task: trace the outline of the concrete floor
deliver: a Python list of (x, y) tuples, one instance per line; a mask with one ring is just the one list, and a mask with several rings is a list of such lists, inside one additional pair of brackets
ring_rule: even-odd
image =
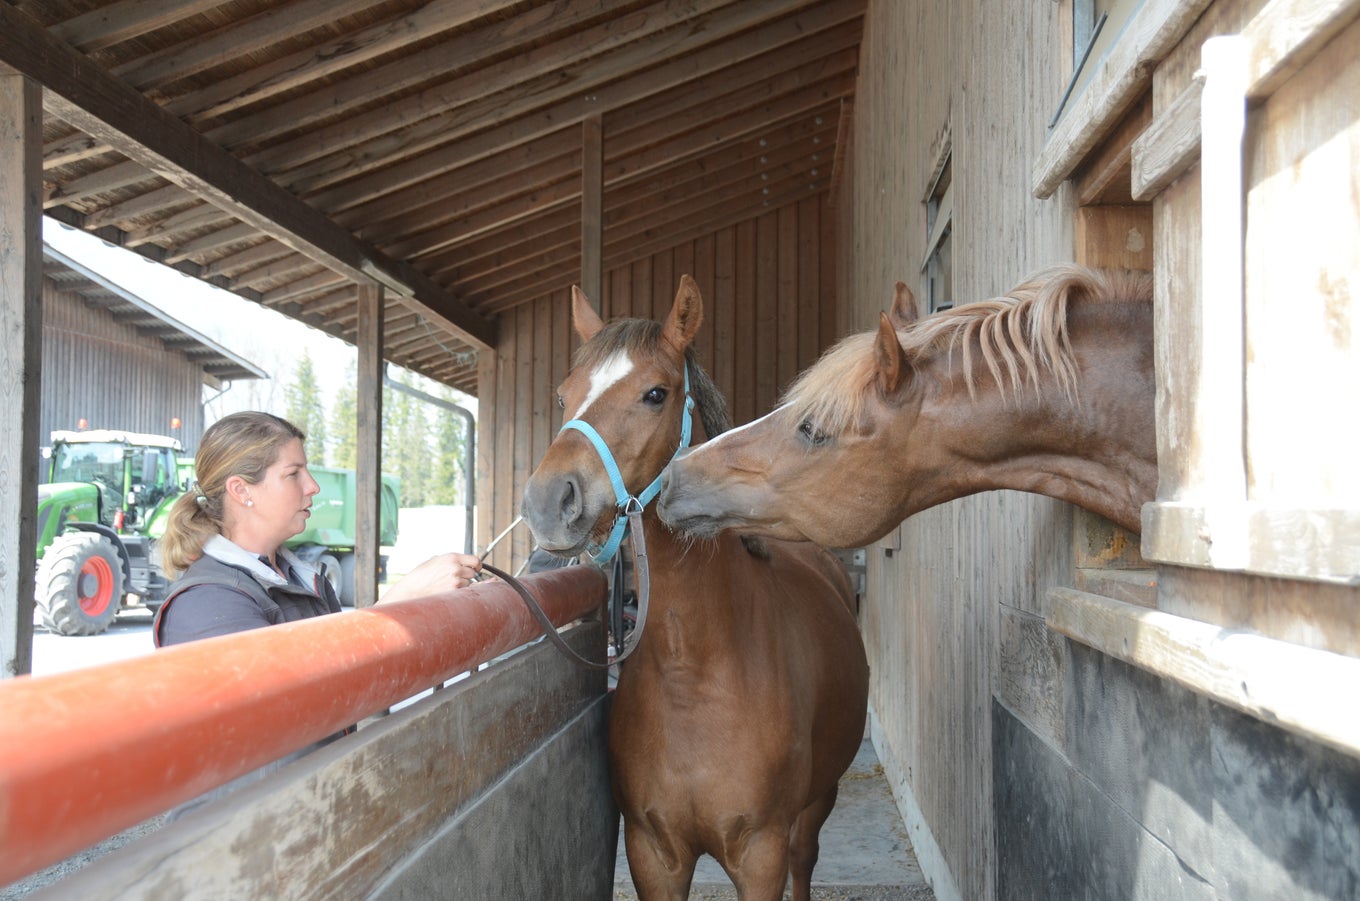
[[(820, 859), (813, 875), (813, 901), (933, 901), (935, 895), (919, 869), (904, 825), (871, 742), (866, 738), (849, 770), (842, 778), (837, 804), (822, 831)], [(706, 855), (699, 860), (690, 897), (694, 901), (735, 901), (737, 895), (729, 879), (716, 861)], [(634, 901), (639, 897), (631, 882), (621, 836), (616, 867), (614, 901)]]

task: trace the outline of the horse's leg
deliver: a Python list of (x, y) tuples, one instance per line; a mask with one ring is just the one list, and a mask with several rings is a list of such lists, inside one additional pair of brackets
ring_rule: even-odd
[(812, 872), (819, 858), (819, 832), (834, 807), (839, 787), (833, 786), (830, 791), (815, 800), (799, 814), (791, 831), (788, 860), (792, 881), (791, 901), (810, 901)]
[(632, 880), (640, 901), (684, 901), (688, 898), (697, 856), (685, 848), (677, 848), (675, 844), (625, 819), (625, 850)]
[(748, 836), (744, 847), (736, 857), (738, 863), (734, 866), (725, 866), (736, 887), (739, 901), (782, 901), (785, 887), (788, 880), (789, 831), (785, 829), (769, 828)]

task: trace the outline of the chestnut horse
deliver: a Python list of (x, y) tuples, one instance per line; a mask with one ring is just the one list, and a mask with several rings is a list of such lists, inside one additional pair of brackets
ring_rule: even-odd
[[(641, 519), (650, 574), (651, 613), (645, 632), (623, 666), (611, 708), (609, 743), (614, 794), (623, 815), (626, 854), (640, 899), (687, 898), (697, 858), (705, 852), (721, 863), (744, 899), (780, 900), (791, 873), (794, 899), (808, 901), (819, 832), (835, 802), (839, 778), (851, 763), (862, 740), (867, 702), (867, 660), (851, 607), (853, 599), (847, 574), (832, 554), (812, 544), (745, 540), (731, 533), (700, 544), (674, 534), (646, 508)], [(725, 402), (688, 349), (703, 316), (697, 285), (685, 275), (666, 323), (618, 319), (605, 326), (578, 289), (573, 289), (573, 322), (584, 343), (556, 397), (568, 418), (527, 485), (522, 511), (540, 547), (565, 557), (596, 548), (609, 537), (620, 507), (603, 459), (612, 458), (629, 495), (645, 504), (651, 485), (683, 442), (688, 419), (695, 443), (726, 428)], [(700, 416), (691, 418), (691, 396)]]
[(668, 470), (658, 505), (664, 520), (699, 537), (734, 528), (763, 536), (811, 540), (832, 547), (862, 546), (879, 539), (913, 513), (956, 498), (992, 489), (1016, 489), (1065, 500), (1095, 512), (1137, 534), (1142, 504), (1153, 499), (1157, 485), (1151, 287), (1148, 273), (1094, 270), (1068, 265), (1040, 272), (1005, 297), (968, 304), (916, 321), (911, 293), (899, 282), (892, 315), (881, 314), (878, 330), (846, 337), (793, 383), (781, 407), (678, 458)]

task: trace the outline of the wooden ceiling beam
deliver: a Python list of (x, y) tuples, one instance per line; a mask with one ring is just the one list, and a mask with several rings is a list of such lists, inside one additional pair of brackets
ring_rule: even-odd
[(290, 256), (296, 256), (308, 259), (285, 245), (267, 238), (259, 243), (243, 250), (215, 259), (203, 267), (206, 275), (220, 277), (235, 281), (242, 274), (254, 267)]
[(230, 23), (158, 51), (142, 55), (110, 69), (114, 75), (143, 91), (186, 77), (267, 48), (311, 30), (334, 23), (339, 19), (372, 6), (373, 0), (299, 0), (270, 8), (246, 19)]
[(104, 144), (77, 130), (60, 138), (45, 143), (43, 150), (43, 167), (44, 171), (92, 158), (110, 152), (111, 148)]
[(0, 44), (0, 61), (42, 83), (47, 101), (60, 107), (60, 118), (116, 148), (157, 175), (185, 187), (257, 229), (357, 281), (383, 283), (407, 302), (427, 307), (445, 329), (471, 343), (488, 348), (495, 345), (495, 324), (479, 315), (410, 266), (393, 261), (223, 150), (58, 40), (27, 15), (8, 4), (0, 3), (0, 29), (8, 38)]
[[(351, 196), (361, 201), (409, 185), (567, 127), (579, 125), (586, 115), (635, 103), (710, 70), (770, 53), (811, 33), (819, 32), (863, 14), (863, 0), (831, 0), (735, 35), (729, 30), (700, 32), (691, 43), (677, 48), (647, 43), (655, 56), (639, 63), (640, 73), (617, 72), (612, 83), (603, 83), (593, 70), (564, 83), (523, 85), (515, 94), (489, 98), (460, 110), (456, 124), (449, 116), (430, 118), (401, 128), (399, 133), (348, 147), (340, 135), (327, 135), (323, 145), (308, 144), (307, 152), (322, 146), (326, 152), (310, 164), (283, 145), (246, 158), (300, 195), (311, 196), (319, 189), (342, 182)], [(784, 0), (772, 15), (805, 5), (809, 0)], [(475, 94), (478, 88), (474, 83), (467, 89)], [(763, 8), (771, 4), (743, 4)]]
[(297, 91), (314, 81), (331, 77), (348, 68), (360, 65), (380, 56), (399, 52), (415, 42), (461, 26), (514, 5), (517, 0), (434, 0), (420, 8), (397, 18), (377, 23), (354, 33), (346, 34), (317, 46), (302, 49), (185, 95), (169, 99), (164, 106), (168, 111), (196, 122), (216, 118), (240, 109), (261, 103), (281, 93)]
[(190, 17), (223, 4), (226, 0), (121, 0), (114, 3), (103, 6), (54, 25), (49, 30), (54, 37), (70, 46), (87, 53), (94, 52)]
[[(606, 180), (606, 232), (608, 237), (610, 209), (630, 183), (640, 184), (644, 175), (651, 181), (667, 168), (679, 167), (688, 160), (705, 159), (712, 147), (718, 147), (749, 133), (747, 153), (759, 150), (761, 141), (771, 148), (784, 146), (799, 140), (810, 140), (817, 132), (834, 126), (816, 122), (819, 113), (823, 119), (834, 114), (836, 107), (823, 101), (809, 111), (804, 108), (822, 98), (819, 89), (814, 88), (804, 92), (796, 92), (791, 100), (779, 101), (765, 108), (774, 116), (792, 108), (795, 114), (792, 122), (760, 122), (755, 117), (730, 116), (712, 129), (678, 136), (660, 147), (646, 147), (629, 157), (616, 160), (609, 158), (607, 137)], [(475, 221), (459, 222), (444, 227), (451, 236), (461, 227), (466, 229), (461, 239), (428, 249), (422, 256), (422, 266), (426, 271), (445, 273), (456, 263), (459, 254), (476, 254), (476, 250), (464, 247), (464, 241), (483, 233), (490, 234), (492, 242), (514, 243), (514, 239), (496, 229), (488, 233), (485, 229), (474, 230)], [(625, 173), (627, 178), (610, 177), (611, 173)], [(537, 234), (530, 234), (523, 240), (537, 240)]]
[[(829, 152), (821, 166), (808, 159), (820, 145), (808, 140), (792, 146), (770, 149), (764, 160), (744, 158), (722, 168), (710, 157), (704, 163), (714, 163), (715, 171), (695, 170), (697, 177), (675, 182), (669, 189), (650, 193), (637, 190), (624, 200), (606, 195), (606, 236), (617, 235), (620, 229), (644, 228), (658, 220), (685, 219), (694, 210), (705, 210), (714, 195), (757, 197), (765, 187), (779, 192), (794, 180), (809, 177), (809, 169), (816, 169), (815, 177), (827, 176), (831, 172)], [(484, 296), (529, 271), (544, 270), (575, 251), (573, 235), (564, 230), (557, 234), (558, 240), (535, 242), (539, 253), (516, 261), (515, 265), (488, 269), (480, 273), (465, 272), (457, 282), (460, 292), (470, 296)], [(816, 136), (825, 139), (827, 149), (836, 131), (832, 128)]]
[[(796, 51), (774, 54), (779, 60), (769, 59), (770, 54), (727, 68), (709, 78), (666, 92), (672, 96), (653, 98), (606, 117), (606, 146), (611, 156), (626, 153), (656, 137), (647, 127), (661, 117), (672, 131), (681, 131), (687, 123), (709, 121), (735, 115), (774, 96), (791, 92), (826, 77), (829, 72), (854, 72), (860, 24), (855, 20), (797, 42)], [(334, 216), (340, 223), (357, 228), (362, 221), (369, 236), (375, 223), (386, 223), (394, 238), (424, 226), (433, 226), (458, 214), (448, 198), (466, 206), (476, 206), (477, 198), (497, 191), (522, 193), (533, 186), (573, 177), (579, 169), (579, 135), (570, 127), (542, 139), (517, 146), (510, 153), (524, 161), (518, 165), (500, 155), (481, 159), (433, 179), (427, 179)], [(322, 209), (332, 209), (334, 204), (353, 202), (352, 185), (343, 185), (307, 199)], [(750, 80), (778, 64), (794, 67), (753, 85)], [(554, 149), (564, 154), (553, 163), (528, 164), (528, 159), (545, 157)], [(513, 183), (493, 177), (510, 167), (518, 173)], [(832, 57), (805, 61), (808, 55), (830, 51)], [(654, 102), (665, 114), (661, 116), (647, 115)], [(422, 218), (415, 211), (420, 209), (428, 211)]]
[(460, 216), (467, 216), (492, 207), (514, 202), (516, 198), (541, 197), (540, 206), (546, 204), (561, 183), (579, 179), (581, 156), (579, 148), (560, 156), (537, 164), (513, 169), (514, 178), (495, 177), (489, 172), (479, 183), (459, 191), (444, 193), (431, 184), (423, 201), (408, 192), (400, 192), (407, 204), (400, 213), (391, 205), (383, 206), (390, 214), (384, 219), (371, 216), (351, 217), (351, 210), (336, 218), (374, 240), (389, 253), (406, 256), (392, 247), (403, 239), (415, 237), (428, 230), (436, 228)]
[[(305, 198), (312, 204), (329, 211), (338, 222), (354, 228), (391, 221), (438, 200), (473, 191), (499, 190), (507, 195), (519, 192), (520, 173), (553, 163), (557, 166), (556, 177), (540, 179), (540, 183), (549, 183), (580, 167), (579, 129), (570, 127), (537, 140), (506, 149), (505, 153), (483, 158), (355, 205), (346, 185)], [(513, 180), (504, 177), (507, 172), (517, 173)]]
[(683, 159), (700, 156), (713, 147), (749, 137), (760, 139), (760, 132), (789, 122), (794, 129), (817, 130), (825, 127), (825, 123), (816, 121), (815, 111), (825, 110), (824, 115), (834, 126), (838, 100), (854, 91), (854, 73), (845, 73), (821, 84), (810, 86), (782, 96), (742, 114), (715, 121), (651, 145), (625, 157), (606, 159), (606, 183), (611, 185), (642, 177)]
[[(756, 216), (750, 197), (722, 198), (683, 220), (665, 221), (655, 228), (622, 235), (607, 236), (605, 266), (608, 271)], [(569, 286), (580, 261), (568, 253), (558, 265), (527, 274), (516, 283), (502, 285), (488, 295), (468, 295), (470, 300), (489, 315), (498, 315), (513, 307)], [(792, 181), (764, 200), (769, 203), (768, 210), (776, 210), (825, 190), (826, 182), (823, 178), (819, 187), (804, 180)]]
[(111, 225), (121, 224), (190, 202), (199, 203), (198, 198), (177, 184), (170, 183), (163, 186), (110, 205), (93, 210), (86, 216), (86, 227), (91, 229)]
[[(93, 195), (105, 193), (149, 181), (156, 176), (145, 167), (133, 160), (125, 160), (54, 186), (44, 194), (44, 205), (48, 207), (73, 203)], [(58, 99), (49, 98), (50, 103), (61, 103)]]
[(418, 260), (447, 246), (489, 231), (521, 218), (529, 217), (568, 202), (579, 201), (581, 188), (578, 173), (570, 173), (563, 179), (530, 192), (475, 211), (413, 235), (403, 240), (382, 244), (386, 252), (402, 259)]
[(257, 267), (241, 272), (232, 279), (234, 285), (253, 288), (264, 283), (304, 270), (310, 271), (317, 263), (309, 257), (300, 253), (289, 252), (288, 254)]
[(185, 209), (171, 215), (157, 219), (153, 224), (145, 227), (128, 229), (124, 246), (133, 247), (146, 243), (167, 241), (170, 237), (178, 233), (226, 223), (232, 221), (230, 216), (210, 204), (196, 203)]
[[(330, 129), (352, 134), (355, 128), (376, 128), (376, 134), (389, 131), (406, 121), (439, 113), (473, 97), (481, 97), (538, 75), (560, 61), (560, 52), (575, 56), (591, 48), (589, 41), (606, 42), (629, 39), (619, 15), (582, 33), (575, 28), (600, 16), (599, 3), (582, 0), (556, 0), (549, 15), (536, 8), (510, 20), (494, 22), (409, 53), (399, 54), (390, 61), (335, 83), (302, 93), (207, 131), (209, 139), (227, 148), (254, 147), (267, 140), (306, 129), (303, 140), (333, 141)], [(394, 104), (385, 104), (366, 113), (358, 111), (429, 83), (452, 66), (457, 71), (473, 70)], [(465, 4), (447, 6), (438, 31), (474, 20), (462, 14)], [(521, 48), (565, 30), (568, 35), (549, 47), (525, 52)], [(519, 50), (508, 61), (488, 62), (510, 50)], [(475, 90), (467, 90), (469, 78), (479, 82)], [(725, 3), (733, 0), (698, 0), (702, 3)], [(340, 118), (340, 122), (328, 127), (317, 127)], [(666, 21), (662, 27), (678, 23), (675, 18)], [(431, 32), (426, 29), (419, 37), (426, 40)], [(449, 90), (459, 99), (450, 100)]]
[(695, 78), (608, 111), (605, 117), (606, 134), (615, 139), (634, 130), (650, 131), (660, 127), (667, 131), (676, 132), (728, 115), (728, 111), (756, 106), (774, 96), (791, 92), (815, 83), (833, 73), (856, 69), (863, 21), (857, 17), (841, 21), (832, 18), (834, 24), (791, 42), (779, 44), (751, 57), (714, 70), (703, 71)]
[(319, 290), (332, 288), (336, 285), (346, 281), (343, 277), (326, 268), (289, 282), (277, 288), (267, 290), (262, 293), (262, 303), (268, 305), (303, 296)]
[(248, 241), (256, 237), (259, 230), (257, 224), (246, 222), (237, 222), (226, 227), (187, 240), (167, 248), (165, 262), (172, 265), (208, 251)]

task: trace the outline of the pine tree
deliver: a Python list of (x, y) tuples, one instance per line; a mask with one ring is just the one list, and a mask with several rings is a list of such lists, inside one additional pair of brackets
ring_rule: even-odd
[[(451, 505), (467, 501), (461, 497), (464, 493), (466, 471), (465, 450), (467, 446), (467, 426), (464, 418), (444, 410), (436, 412), (435, 435), (435, 452), (433, 462), (433, 473), (430, 494), (432, 503)], [(451, 390), (446, 387), (441, 389), (439, 396), (446, 401), (455, 402), (456, 398)]]
[(313, 465), (325, 465), (327, 436), (323, 396), (309, 355), (305, 351), (302, 359), (298, 362), (293, 379), (285, 391), (286, 418), (306, 434), (305, 449), (309, 463)]
[(356, 364), (352, 363), (347, 370), (345, 382), (337, 393), (331, 412), (330, 425), (330, 435), (332, 439), (331, 464), (340, 468), (353, 469), (357, 468), (357, 377)]

